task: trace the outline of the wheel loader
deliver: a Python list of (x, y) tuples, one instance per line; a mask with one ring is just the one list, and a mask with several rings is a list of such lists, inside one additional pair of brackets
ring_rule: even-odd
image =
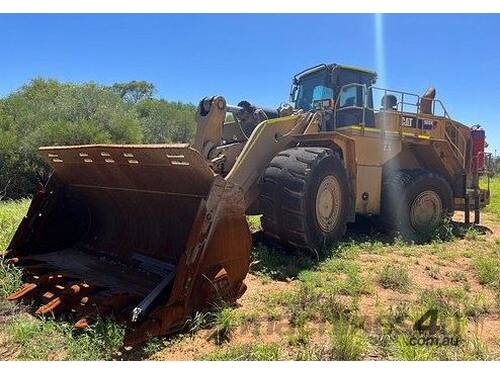
[(480, 208), (489, 203), (489, 190), (479, 189), (479, 176), (485, 169), (485, 132), (479, 126), (469, 127), (451, 118), (432, 87), (423, 95), (376, 87), (376, 72), (337, 64), (320, 64), (294, 76), (289, 101), (275, 110), (257, 107), (246, 101), (231, 106), (220, 96), (203, 98), (196, 110), (197, 129), (193, 144), (53, 146), (40, 148), (41, 158), (54, 170), (50, 179), (36, 191), (29, 210), (10, 243), (6, 257), (23, 271), (24, 285), (8, 299), (35, 300), (38, 304), (37, 314), (61, 314), (76, 321), (75, 327), (83, 328), (99, 315), (113, 315), (128, 326), (127, 342), (134, 343), (150, 336), (167, 334), (181, 328), (191, 314), (212, 308), (221, 301), (234, 302), (246, 291), (244, 280), (249, 270), (252, 241), (245, 215), (261, 215), (262, 232), (270, 241), (287, 249), (298, 248), (313, 252), (341, 238), (346, 233), (346, 225), (361, 215), (375, 216), (411, 241), (426, 240), (453, 210), (464, 210), (467, 223), (472, 208), (478, 223)]

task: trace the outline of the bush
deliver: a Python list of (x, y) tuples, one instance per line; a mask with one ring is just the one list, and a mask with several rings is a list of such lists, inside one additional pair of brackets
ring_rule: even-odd
[(93, 83), (73, 84), (37, 78), (0, 101), (0, 196), (5, 195), (9, 198), (23, 197), (33, 193), (38, 180), (46, 178), (48, 170), (38, 157), (37, 148), (44, 146), (108, 143), (126, 144), (143, 142), (150, 143), (186, 142), (192, 139), (195, 128), (195, 108), (192, 104), (174, 103), (151, 98), (153, 85), (142, 82), (134, 82), (116, 85), (110, 88)]

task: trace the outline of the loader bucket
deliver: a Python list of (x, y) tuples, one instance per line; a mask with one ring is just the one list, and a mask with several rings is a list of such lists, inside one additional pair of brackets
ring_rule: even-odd
[(54, 173), (48, 183), (38, 190), (25, 217), (8, 248), (7, 257), (23, 271), (24, 283), (20, 290), (9, 296), (9, 300), (28, 299), (41, 303), (36, 314), (63, 313), (75, 321), (77, 327), (84, 327), (98, 315), (112, 315), (129, 326), (129, 342), (141, 341), (148, 336), (165, 334), (179, 327), (192, 312), (209, 308), (220, 299), (234, 301), (246, 291), (243, 281), (248, 271), (251, 240), (244, 212), (243, 196), (240, 189), (214, 174), (198, 151), (184, 145), (97, 145), (41, 148), (40, 153), (44, 161), (53, 168)]

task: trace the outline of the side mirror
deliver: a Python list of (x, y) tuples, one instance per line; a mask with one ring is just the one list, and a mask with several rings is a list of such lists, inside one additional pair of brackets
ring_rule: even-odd
[(298, 87), (294, 81), (290, 89), (290, 102), (295, 102), (296, 100), (296, 96), (298, 88)]

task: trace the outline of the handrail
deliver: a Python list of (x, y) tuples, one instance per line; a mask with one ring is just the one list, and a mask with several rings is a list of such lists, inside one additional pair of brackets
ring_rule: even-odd
[[(376, 110), (372, 99), (372, 108), (368, 107), (368, 93), (376, 91), (381, 91), (385, 97), (388, 94), (395, 94), (399, 96), (401, 100), (396, 99), (396, 111), (402, 116), (407, 113), (409, 113), (415, 116), (416, 124), (415, 128), (421, 135), (424, 131), (424, 126), (418, 127), (419, 119), (428, 119), (427, 115), (423, 117), (420, 111), (422, 100), (431, 101), (431, 109), (429, 114), (435, 117), (441, 117), (445, 119), (444, 126), (444, 135), (456, 157), (464, 169), (466, 168), (466, 152), (467, 142), (459, 127), (454, 123), (441, 100), (424, 98), (417, 94), (373, 86), (368, 86), (356, 83), (352, 83), (342, 87), (340, 91), (341, 93), (345, 87), (354, 86), (354, 87), (361, 86), (363, 91), (363, 108), (356, 105), (342, 108), (339, 108), (340, 97), (336, 101), (334, 115), (334, 128), (336, 128), (337, 112), (349, 108), (357, 108), (363, 110), (362, 130), (364, 134), (366, 110), (368, 108), (375, 112)], [(450, 125), (457, 135), (455, 141), (452, 138), (448, 129)], [(415, 113), (411, 112), (405, 111), (405, 107), (411, 106), (415, 108)], [(436, 115), (436, 106), (439, 105), (443, 115)], [(399, 129), (400, 137), (403, 137), (403, 126), (399, 123)], [(411, 102), (409, 98), (414, 98), (415, 102)]]
[[(442, 117), (446, 119), (444, 133), (447, 140), (451, 145), (456, 157), (460, 162), (463, 168), (466, 168), (465, 158), (467, 142), (460, 129), (456, 124), (454, 124), (446, 108), (440, 99), (430, 99), (424, 98), (424, 100), (431, 101), (431, 115), (435, 117)], [(373, 86), (369, 89), (374, 90), (382, 91), (384, 95), (391, 94), (396, 94), (400, 96), (401, 100), (397, 102), (397, 110), (402, 116), (405, 112), (405, 106), (411, 106), (415, 107), (415, 115), (417, 123), (417, 128), (421, 133), (424, 127), (418, 128), (419, 111), (422, 100), (421, 96), (417, 94), (396, 90), (387, 89)], [(447, 124), (451, 126), (455, 129), (457, 136), (457, 142), (454, 142), (451, 137), (447, 128)], [(443, 114), (443, 116), (436, 116), (436, 105), (438, 103)], [(415, 103), (405, 101), (405, 96), (415, 98)]]
[(465, 154), (466, 152), (467, 142), (465, 138), (457, 125), (454, 124), (445, 107), (441, 100), (434, 100), (433, 103), (439, 103), (444, 113), (444, 117), (448, 120), (446, 125), (451, 125), (455, 130), (458, 137), (462, 143), (463, 147), (463, 153), (460, 148), (452, 141), (445, 124), (445, 134), (447, 138), (450, 143), (457, 151), (462, 163), (462, 167), (466, 170), (465, 160), (466, 162)]
[(445, 136), (448, 141), (456, 153), (456, 156), (460, 159), (462, 167), (465, 168), (465, 157), (464, 153), (461, 152), (459, 147), (452, 141), (450, 136), (449, 135), (447, 130), (445, 128)]

